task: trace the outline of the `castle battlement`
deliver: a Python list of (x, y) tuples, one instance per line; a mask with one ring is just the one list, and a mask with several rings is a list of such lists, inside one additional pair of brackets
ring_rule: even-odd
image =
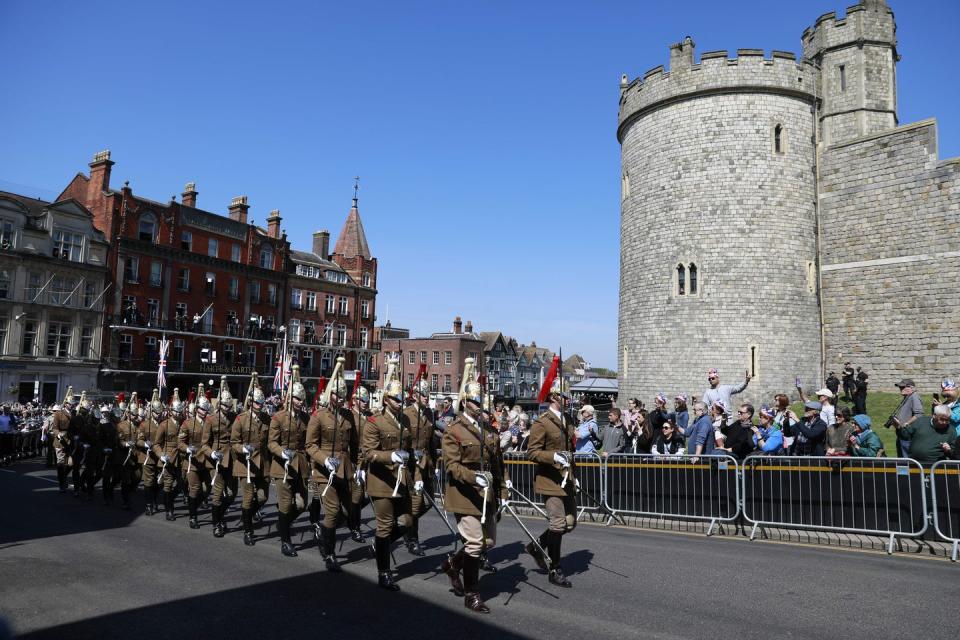
[(893, 12), (884, 0), (863, 0), (858, 4), (848, 7), (844, 18), (837, 18), (836, 12), (825, 13), (816, 20), (813, 26), (806, 28), (801, 37), (804, 57), (814, 61), (825, 52), (845, 46), (861, 46), (868, 44), (896, 45), (896, 30)]
[(651, 110), (678, 100), (734, 90), (744, 92), (785, 94), (812, 101), (817, 91), (818, 74), (816, 68), (807, 60), (797, 63), (795, 53), (774, 50), (768, 59), (763, 49), (738, 49), (736, 57), (731, 58), (726, 50), (708, 52), (701, 55), (699, 64), (694, 63), (695, 43), (688, 37), (682, 42), (672, 45), (670, 67), (657, 66), (630, 82), (625, 75), (621, 81), (621, 91), (617, 138), (622, 140), (622, 134), (628, 124)]

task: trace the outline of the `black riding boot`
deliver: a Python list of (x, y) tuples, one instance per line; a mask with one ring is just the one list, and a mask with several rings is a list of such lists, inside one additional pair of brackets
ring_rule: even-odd
[(462, 568), (465, 554), (465, 550), (462, 546), (457, 552), (448, 556), (443, 562), (441, 566), (442, 570), (449, 578), (454, 595), (460, 597), (464, 597), (464, 586), (460, 577), (460, 572)]
[(351, 533), (351, 539), (356, 542), (362, 544), (365, 542), (363, 534), (360, 527), (361, 513), (361, 509), (360, 505), (354, 504), (349, 505), (348, 526)]
[(565, 588), (569, 588), (573, 586), (563, 573), (560, 564), (562, 533), (556, 532), (550, 532), (548, 543), (548, 551), (550, 558), (550, 569), (548, 578), (551, 583)]
[(408, 550), (412, 555), (424, 557), (426, 555), (420, 545), (418, 537), (418, 519), (414, 517), (412, 524), (404, 537), (405, 543)]
[(322, 542), (320, 548), (327, 570), (331, 572), (338, 573), (343, 572), (335, 555), (336, 539), (336, 529), (324, 527), (322, 527)]
[(213, 532), (214, 537), (219, 538), (225, 537), (226, 529), (223, 518), (224, 510), (224, 506), (222, 502), (220, 505), (214, 504), (212, 508)]
[(66, 467), (58, 464), (57, 469), (57, 475), (60, 493), (65, 493), (67, 490), (67, 476), (68, 472)]
[(254, 546), (255, 542), (253, 536), (253, 528), (252, 509), (242, 509), (241, 514), (244, 530), (244, 544), (247, 546)]
[(280, 513), (278, 519), (278, 528), (281, 538), (281, 549), (282, 555), (289, 557), (296, 557), (298, 554), (292, 544), (290, 530), (290, 526), (293, 518), (291, 514)]
[(388, 538), (375, 537), (374, 543), (378, 573), (378, 585), (382, 588), (392, 591), (399, 591), (400, 587), (394, 581), (390, 569), (390, 548), (391, 540)]
[(191, 529), (199, 529), (198, 516), (198, 498), (194, 497), (188, 497), (189, 525)]
[(478, 592), (478, 584), (480, 564), (480, 558), (468, 555), (465, 555), (463, 559), (463, 569), (464, 603), (465, 607), (475, 612), (482, 613), (489, 613), (489, 609), (481, 598)]
[(174, 508), (174, 504), (176, 496), (173, 491), (168, 492), (164, 490), (165, 517), (167, 521), (175, 521)]
[(121, 496), (122, 502), (122, 508), (125, 510), (130, 510), (129, 497), (130, 489), (127, 483), (121, 482), (120, 489)]

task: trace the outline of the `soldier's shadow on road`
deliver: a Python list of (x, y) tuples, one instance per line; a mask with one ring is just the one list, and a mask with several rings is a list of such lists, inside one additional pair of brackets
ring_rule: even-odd
[[(499, 619), (494, 616), (480, 616), (464, 610), (458, 599), (450, 598), (448, 607), (409, 595), (404, 591), (393, 593), (380, 589), (371, 581), (345, 573), (333, 575), (324, 571), (284, 579), (261, 582), (238, 588), (184, 598), (165, 598), (155, 604), (52, 627), (18, 636), (30, 640), (69, 638), (73, 640), (153, 637), (190, 638), (222, 635), (234, 640), (295, 637), (303, 634), (330, 637), (383, 639), (406, 635), (401, 627), (414, 618), (430, 626), (425, 635), (465, 639), (495, 637), (499, 640), (519, 640), (525, 637), (493, 623)], [(242, 610), (243, 603), (255, 603), (255, 610)], [(498, 620), (505, 626), (510, 621), (502, 617)]]

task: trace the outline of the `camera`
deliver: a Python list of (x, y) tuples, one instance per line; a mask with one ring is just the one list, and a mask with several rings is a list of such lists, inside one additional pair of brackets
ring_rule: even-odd
[(898, 420), (893, 416), (892, 416), (882, 425), (886, 428), (889, 428), (894, 427), (898, 424)]

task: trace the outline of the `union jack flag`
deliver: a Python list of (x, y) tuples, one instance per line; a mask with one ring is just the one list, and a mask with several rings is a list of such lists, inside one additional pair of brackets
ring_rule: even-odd
[(161, 391), (167, 387), (165, 373), (170, 345), (170, 341), (166, 339), (164, 334), (159, 344), (159, 364), (157, 376), (157, 386)]
[(278, 356), (274, 381), (274, 390), (282, 395), (290, 380), (292, 373), (292, 359), (288, 353), (286, 336), (284, 336)]

